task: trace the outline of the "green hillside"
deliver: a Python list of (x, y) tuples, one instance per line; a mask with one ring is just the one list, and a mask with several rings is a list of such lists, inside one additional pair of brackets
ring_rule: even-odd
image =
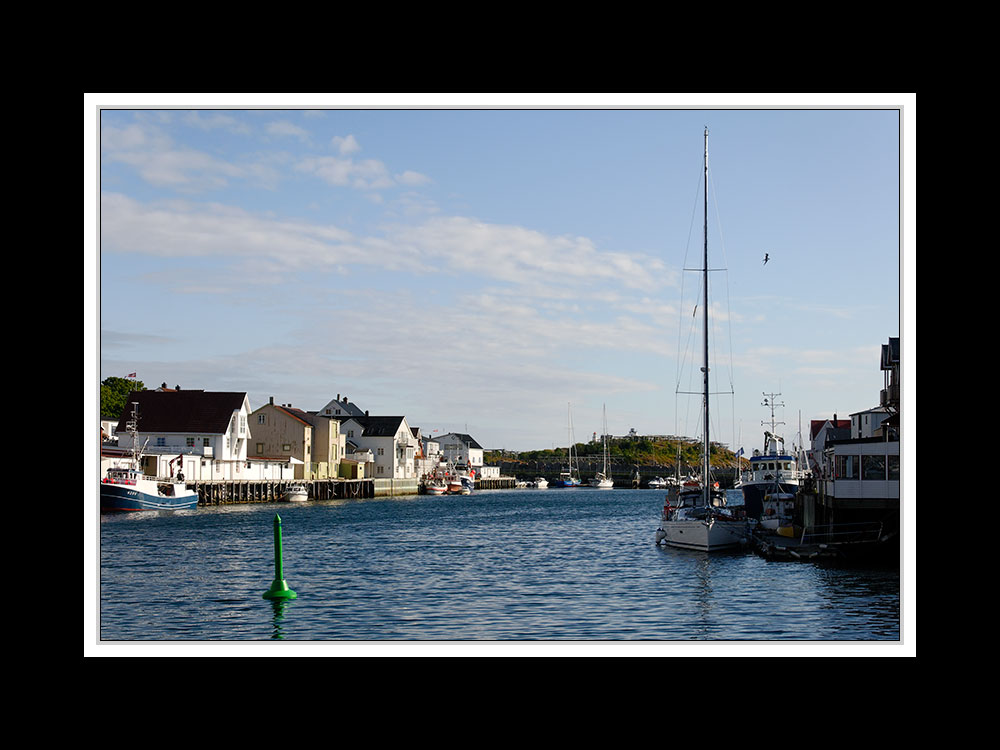
[[(629, 437), (611, 439), (608, 444), (609, 457), (616, 463), (625, 463), (639, 465), (673, 466), (677, 460), (679, 447), (682, 466), (698, 466), (701, 462), (702, 445), (700, 441), (686, 438), (674, 438)], [(512, 462), (554, 461), (567, 460), (567, 448), (558, 448), (530, 451), (487, 451), (484, 456), (485, 463)], [(713, 466), (720, 467), (734, 466), (736, 462), (734, 454), (725, 447), (712, 443), (711, 448), (711, 461)], [(575, 443), (575, 454), (580, 457), (601, 456), (603, 452), (602, 442)]]

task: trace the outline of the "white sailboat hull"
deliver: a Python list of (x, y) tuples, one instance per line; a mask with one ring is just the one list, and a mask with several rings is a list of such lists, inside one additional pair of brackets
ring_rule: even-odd
[(693, 519), (691, 520), (664, 521), (657, 531), (657, 544), (663, 543), (672, 547), (705, 551), (714, 551), (739, 548), (747, 542), (747, 524), (743, 521), (732, 521), (716, 519), (711, 522)]

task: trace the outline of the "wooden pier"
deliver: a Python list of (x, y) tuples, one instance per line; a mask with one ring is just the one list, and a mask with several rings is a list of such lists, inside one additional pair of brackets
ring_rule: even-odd
[[(419, 494), (422, 490), (419, 479), (395, 479), (373, 478), (360, 480), (344, 479), (297, 480), (216, 480), (188, 482), (187, 487), (197, 491), (199, 506), (257, 503), (282, 502), (290, 485), (305, 485), (310, 500), (356, 499), (411, 495)], [(515, 487), (515, 480), (512, 476), (492, 479), (477, 479), (475, 489), (509, 489)]]
[(282, 501), (289, 485), (304, 485), (307, 489), (309, 500), (318, 500), (368, 498), (376, 496), (376, 481), (386, 481), (369, 479), (365, 480), (333, 479), (317, 480), (284, 480), (220, 480), (188, 482), (187, 487), (197, 491), (199, 506), (253, 503), (270, 503)]

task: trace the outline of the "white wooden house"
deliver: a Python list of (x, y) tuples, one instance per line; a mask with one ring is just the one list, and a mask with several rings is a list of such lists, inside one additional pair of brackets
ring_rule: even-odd
[(469, 435), (461, 433), (450, 433), (437, 438), (440, 447), (445, 460), (458, 466), (465, 466), (479, 470), (483, 465), (483, 447)]
[(342, 420), (340, 428), (348, 444), (353, 444), (360, 451), (370, 450), (374, 459), (370, 478), (416, 478), (415, 458), (417, 451), (417, 443), (405, 418), (401, 416), (380, 417), (364, 415), (348, 417)]
[(250, 406), (246, 392), (209, 392), (198, 390), (145, 391), (131, 392), (116, 429), (119, 450), (132, 451), (133, 443), (128, 427), (134, 417), (138, 446), (144, 454), (142, 470), (149, 476), (176, 476), (179, 471), (189, 481), (219, 479), (235, 480), (257, 478), (247, 460), (247, 447), (252, 434), (249, 422)]

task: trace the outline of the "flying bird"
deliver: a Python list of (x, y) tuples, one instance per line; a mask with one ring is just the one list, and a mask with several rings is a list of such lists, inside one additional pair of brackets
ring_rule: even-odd
[(767, 253), (766, 252), (763, 260), (763, 264), (766, 265), (769, 259), (769, 254)]

